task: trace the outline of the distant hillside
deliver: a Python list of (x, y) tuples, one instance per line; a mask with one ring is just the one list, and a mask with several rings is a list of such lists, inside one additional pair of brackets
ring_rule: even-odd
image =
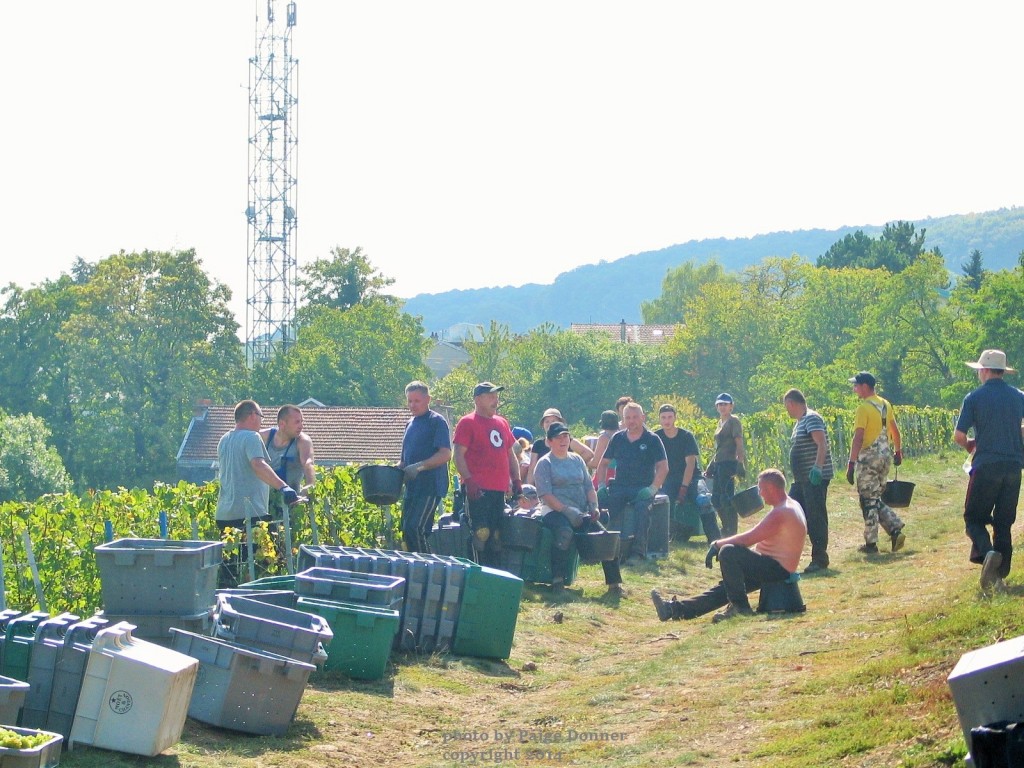
[[(546, 321), (566, 328), (573, 322), (594, 323), (641, 322), (640, 304), (659, 296), (665, 272), (689, 260), (704, 262), (714, 258), (730, 271), (738, 271), (769, 256), (788, 256), (797, 254), (813, 262), (841, 237), (858, 230), (875, 237), (883, 230), (879, 225), (825, 230), (820, 229), (773, 233), (746, 238), (691, 241), (659, 250), (630, 255), (614, 261), (582, 266), (559, 275), (552, 284), (450, 291), (437, 294), (420, 294), (406, 301), (405, 311), (422, 317), (426, 331), (441, 331), (461, 321), (489, 325), (492, 320), (506, 325), (514, 332), (524, 332)], [(940, 249), (950, 270), (957, 274), (973, 248), (982, 251), (985, 269), (993, 271), (1014, 268), (1024, 247), (1024, 206), (990, 212), (933, 218), (913, 222), (918, 230), (926, 229), (926, 247)], [(557, 290), (558, 302), (548, 301), (552, 292)]]

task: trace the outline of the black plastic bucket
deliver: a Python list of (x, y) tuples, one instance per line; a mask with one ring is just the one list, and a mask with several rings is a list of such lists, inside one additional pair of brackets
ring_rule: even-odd
[(881, 499), (887, 506), (897, 508), (904, 508), (910, 505), (915, 485), (913, 482), (894, 480), (887, 482), (883, 493)]
[(741, 517), (748, 517), (763, 508), (764, 502), (759, 493), (756, 484), (735, 494), (732, 499), (732, 505), (735, 512)]
[(372, 504), (383, 506), (392, 505), (400, 499), (404, 476), (403, 470), (395, 466), (381, 465), (365, 465), (359, 469), (357, 473), (360, 479), (364, 500)]
[(606, 561), (614, 560), (618, 557), (620, 541), (620, 531), (598, 531), (587, 533), (576, 533), (574, 539), (581, 563), (594, 564)]

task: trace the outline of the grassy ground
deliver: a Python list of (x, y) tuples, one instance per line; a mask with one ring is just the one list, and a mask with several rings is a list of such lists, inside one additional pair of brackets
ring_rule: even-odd
[(832, 569), (800, 582), (807, 613), (782, 617), (755, 617), (712, 625), (709, 620), (659, 623), (647, 595), (652, 587), (683, 596), (702, 590), (717, 576), (703, 567), (704, 539), (674, 546), (670, 558), (625, 571), (629, 597), (620, 600), (606, 596), (599, 566), (586, 566), (564, 599), (552, 603), (545, 587), (526, 586), (512, 656), (507, 662), (445, 656), (395, 657), (386, 680), (370, 684), (328, 678), (309, 685), (287, 738), (248, 737), (188, 722), (182, 742), (152, 761), (80, 747), (61, 761), (72, 768), (139, 764), (204, 768), (236, 766), (492, 765), (713, 766), (949, 766), (961, 764), (965, 749), (945, 679), (963, 652), (1024, 633), (1019, 569), (1010, 575), (1008, 593), (987, 598), (978, 589), (979, 568), (969, 565), (961, 515), (966, 478), (959, 467), (963, 456), (952, 455), (906, 463), (900, 477), (917, 482), (913, 505), (904, 516), (908, 537), (905, 549), (893, 555), (883, 537), (881, 555), (860, 555), (862, 523), (853, 489), (840, 478), (830, 488)]

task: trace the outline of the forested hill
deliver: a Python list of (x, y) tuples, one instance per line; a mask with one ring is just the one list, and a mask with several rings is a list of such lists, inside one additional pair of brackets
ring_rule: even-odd
[[(554, 283), (452, 291), (436, 294), (421, 294), (405, 301), (405, 311), (422, 317), (426, 331), (440, 331), (462, 321), (488, 326), (492, 320), (508, 326), (512, 331), (523, 332), (547, 321), (562, 328), (574, 323), (616, 323), (623, 319), (630, 323), (641, 322), (640, 304), (659, 296), (665, 271), (691, 260), (702, 263), (713, 258), (730, 271), (737, 271), (771, 256), (790, 256), (796, 253), (812, 263), (846, 234), (861, 230), (872, 238), (882, 232), (881, 226), (771, 233), (747, 238), (690, 241), (659, 250), (630, 255), (614, 261), (582, 266), (558, 276)], [(1014, 268), (1024, 247), (1024, 206), (988, 212), (932, 218), (913, 222), (918, 231), (925, 230), (927, 249), (940, 248), (950, 270), (957, 274), (973, 249), (982, 251), (984, 268), (991, 271)]]

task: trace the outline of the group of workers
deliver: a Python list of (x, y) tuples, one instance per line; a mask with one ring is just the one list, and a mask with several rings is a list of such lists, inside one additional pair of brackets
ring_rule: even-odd
[[(659, 409), (659, 430), (648, 430), (642, 406), (625, 396), (600, 418), (602, 430), (592, 448), (573, 437), (559, 410), (547, 409), (541, 420), (542, 435), (530, 446), (525, 429), (513, 427), (498, 413), (500, 386), (484, 381), (473, 387), (474, 410), (458, 420), (453, 435), (446, 420), (430, 407), (429, 386), (416, 380), (404, 389), (411, 417), (405, 431), (399, 465), (405, 476), (401, 531), (408, 550), (429, 552), (429, 537), (441, 500), (449, 492), (449, 462), (454, 459), (475, 557), (484, 565), (500, 566), (501, 530), (509, 494), (513, 507), (539, 515), (553, 535), (552, 588), (561, 590), (567, 576), (568, 552), (575, 533), (598, 532), (613, 524), (622, 533), (621, 557), (603, 562), (608, 592), (624, 595), (620, 563), (630, 564), (646, 555), (651, 506), (656, 494), (666, 493), (673, 504), (698, 503), (706, 477), (711, 487), (711, 506), (704, 506), (699, 516), (709, 543), (706, 565), (718, 558), (723, 580), (697, 598), (667, 600), (651, 592), (660, 619), (689, 619), (725, 607), (715, 620), (752, 612), (746, 594), (767, 583), (788, 578), (797, 571), (806, 538), (811, 540), (811, 559), (805, 574), (829, 568), (827, 491), (834, 472), (826, 425), (798, 389), (790, 389), (782, 398), (788, 414), (795, 420), (790, 453), (791, 486), (780, 469), (768, 469), (757, 475), (758, 494), (771, 509), (756, 526), (740, 534), (732, 501), (736, 479), (745, 477), (746, 454), (741, 425), (728, 392), (716, 397), (715, 457), (702, 472), (694, 433), (677, 426), (675, 408), (668, 403)], [(973, 456), (964, 514), (972, 562), (982, 565), (982, 589), (999, 588), (1009, 572), (1012, 553), (1010, 529), (1014, 521), (1024, 459), (1024, 393), (1003, 381), (1004, 373), (1015, 373), (1000, 350), (985, 350), (975, 364), (981, 385), (965, 398), (953, 438)], [(263, 412), (255, 401), (244, 400), (235, 407), (235, 429), (223, 436), (218, 447), (221, 486), (217, 512), (218, 527), (242, 527), (246, 519), (273, 520), (272, 490), (286, 506), (300, 501), (316, 482), (312, 441), (302, 430), (302, 410), (290, 405), (279, 409), (276, 428), (262, 429)], [(882, 499), (890, 466), (902, 463), (902, 440), (891, 403), (875, 393), (876, 377), (863, 371), (849, 379), (859, 402), (845, 479), (856, 486), (865, 523), (863, 553), (877, 554), (879, 526), (888, 534), (893, 553), (905, 545), (904, 523)]]

